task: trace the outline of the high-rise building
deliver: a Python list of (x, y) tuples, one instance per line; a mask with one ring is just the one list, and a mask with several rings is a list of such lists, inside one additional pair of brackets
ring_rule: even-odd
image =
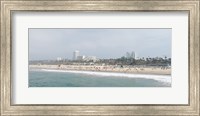
[(79, 51), (77, 50), (73, 52), (73, 60), (77, 60), (77, 58), (79, 55)]
[(126, 58), (131, 59), (135, 59), (136, 57), (136, 56), (134, 51), (130, 52), (131, 53), (127, 52), (126, 54)]
[(132, 51), (131, 56), (131, 58), (135, 59), (135, 53), (136, 52)]
[(126, 58), (130, 58), (130, 53), (128, 51), (126, 54)]

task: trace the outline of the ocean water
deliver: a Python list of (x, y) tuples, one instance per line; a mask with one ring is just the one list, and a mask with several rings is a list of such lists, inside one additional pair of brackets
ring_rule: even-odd
[(80, 71), (72, 71), (54, 70), (39, 69), (35, 70), (30, 70), (29, 73), (29, 87), (171, 87), (171, 76), (169, 75), (149, 75), (129, 74), (118, 73), (100, 72)]

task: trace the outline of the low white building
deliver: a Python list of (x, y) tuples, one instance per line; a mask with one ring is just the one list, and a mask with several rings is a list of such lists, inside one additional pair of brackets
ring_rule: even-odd
[(87, 61), (95, 61), (93, 62), (97, 61), (97, 60), (96, 56), (86, 56), (84, 60)]
[(81, 61), (85, 59), (85, 56), (77, 56), (77, 60)]
[(62, 61), (63, 59), (61, 57), (57, 57), (56, 61), (57, 60), (58, 61)]

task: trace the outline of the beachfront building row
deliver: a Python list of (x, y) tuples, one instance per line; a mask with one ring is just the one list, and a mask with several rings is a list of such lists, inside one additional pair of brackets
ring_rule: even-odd
[(81, 53), (77, 50), (73, 52), (73, 60), (76, 61), (95, 61), (93, 62), (97, 61), (97, 60), (96, 56), (86, 56), (82, 55), (82, 56), (78, 53)]
[(77, 59), (79, 61), (95, 61), (93, 62), (97, 61), (97, 60), (96, 56), (78, 56)]

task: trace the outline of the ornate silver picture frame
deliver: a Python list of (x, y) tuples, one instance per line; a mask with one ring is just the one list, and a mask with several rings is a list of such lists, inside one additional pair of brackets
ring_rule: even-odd
[[(50, 0), (45, 1), (41, 0), (28, 0), (24, 1), (20, 0), (12, 1), (14, 0), (1, 0), (1, 43), (0, 41), (1, 47), (1, 97), (1, 115), (43, 115), (110, 115), (200, 115), (199, 88), (200, 87), (199, 82), (200, 82), (199, 77), (200, 70), (199, 69), (200, 64), (199, 53), (200, 48), (199, 45), (199, 29), (200, 1), (198, 0), (171, 0), (167, 1), (163, 0), (151, 0), (147, 1), (143, 0), (129, 0), (125, 1), (117, 0), (109, 0), (101, 1), (91, 0), (81, 1), (67, 0), (69, 1), (62, 0), (58, 0), (54, 1)], [(189, 22), (188, 43), (189, 51), (188, 55), (189, 59), (188, 65), (189, 79), (189, 88), (188, 92), (189, 104), (129, 104), (128, 105), (124, 104), (105, 104), (82, 104), (76, 105), (70, 104), (66, 105), (60, 104), (25, 104), (27, 105), (19, 104), (12, 104), (12, 94), (15, 94), (14, 89), (12, 85), (13, 80), (12, 67), (13, 66), (12, 57), (13, 52), (12, 49), (12, 23), (11, 19), (13, 10), (14, 11), (22, 12), (27, 11), (47, 12), (64, 11), (77, 11), (86, 12), (90, 11), (94, 12), (103, 11), (109, 11), (114, 12), (118, 11), (137, 12), (174, 12), (185, 11), (189, 13)]]

